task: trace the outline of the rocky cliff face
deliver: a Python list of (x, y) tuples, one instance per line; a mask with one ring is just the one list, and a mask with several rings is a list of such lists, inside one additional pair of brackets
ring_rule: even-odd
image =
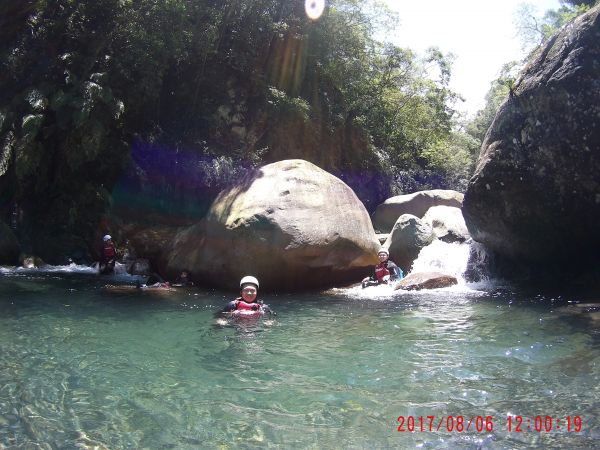
[(485, 138), (477, 168), (465, 195), (463, 209), (466, 223), (473, 238), (509, 260), (526, 262), (534, 265), (570, 267), (578, 263), (587, 264), (596, 260), (600, 246), (600, 235), (597, 231), (600, 217), (600, 7), (596, 7), (563, 29), (542, 48), (523, 71), (509, 97), (499, 110)]

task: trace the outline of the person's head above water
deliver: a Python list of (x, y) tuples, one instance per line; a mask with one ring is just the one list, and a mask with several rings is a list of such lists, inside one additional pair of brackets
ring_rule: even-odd
[(259, 282), (255, 277), (251, 276), (245, 276), (240, 280), (241, 295), (242, 299), (247, 303), (251, 303), (255, 301), (257, 297), (257, 294), (259, 286)]
[(380, 262), (382, 262), (386, 261), (389, 257), (389, 251), (385, 248), (382, 247), (378, 252), (378, 257)]

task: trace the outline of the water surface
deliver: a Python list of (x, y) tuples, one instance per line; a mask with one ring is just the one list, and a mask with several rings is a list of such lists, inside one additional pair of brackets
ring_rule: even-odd
[[(248, 448), (356, 448), (457, 448), (461, 449), (558, 448), (583, 449), (600, 448), (600, 324), (568, 303), (574, 299), (517, 293), (506, 290), (482, 291), (467, 287), (396, 295), (383, 290), (372, 292), (349, 288), (301, 295), (266, 295), (263, 300), (279, 313), (273, 323), (245, 323), (223, 327), (215, 325), (213, 313), (236, 294), (195, 289), (155, 297), (147, 293), (109, 294), (101, 289), (105, 282), (92, 274), (15, 272), (0, 277), (0, 448)], [(435, 417), (436, 422), (449, 416), (490, 416), (494, 430), (446, 431), (446, 424), (438, 431), (397, 432), (398, 416)], [(566, 426), (536, 433), (533, 420), (537, 415), (562, 418), (579, 415), (583, 421), (582, 432), (566, 432)], [(532, 418), (531, 429), (519, 433), (507, 431), (507, 414)]]

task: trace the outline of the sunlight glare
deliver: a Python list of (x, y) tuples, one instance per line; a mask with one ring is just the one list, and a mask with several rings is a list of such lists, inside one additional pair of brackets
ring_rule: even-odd
[(308, 17), (312, 20), (317, 20), (322, 14), (324, 10), (325, 6), (325, 0), (305, 0), (305, 10)]

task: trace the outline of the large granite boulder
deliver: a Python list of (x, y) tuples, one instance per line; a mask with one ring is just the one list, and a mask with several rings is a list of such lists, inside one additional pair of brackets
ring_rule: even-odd
[(542, 48), (519, 76), (509, 97), (499, 110), (484, 140), (477, 168), (465, 194), (463, 214), (472, 237), (508, 260), (527, 261), (532, 265), (553, 265), (564, 268), (596, 262), (600, 251), (600, 116), (600, 5), (565, 27)]
[(18, 262), (20, 251), (19, 242), (9, 226), (2, 222), (0, 222), (0, 264), (5, 264), (16, 265)]
[(376, 230), (383, 232), (389, 232), (401, 215), (408, 214), (422, 218), (431, 207), (440, 205), (461, 208), (464, 194), (451, 190), (427, 190), (393, 197), (388, 199), (377, 207), (373, 217), (373, 224)]
[(458, 280), (453, 276), (437, 272), (418, 272), (409, 274), (395, 285), (395, 290), (411, 290), (434, 289), (449, 287), (458, 283)]
[(248, 175), (233, 187), (222, 192), (214, 201), (205, 220), (179, 233), (175, 238), (165, 256), (165, 270), (168, 276), (174, 276), (184, 269), (191, 270), (195, 280), (222, 287), (235, 288), (243, 275), (252, 274), (260, 280), (261, 288), (295, 290), (334, 285), (360, 279), (376, 264), (379, 245), (366, 209), (350, 188), (337, 178), (305, 160), (286, 160), (267, 165)]
[(431, 226), (436, 237), (442, 241), (450, 243), (457, 242), (464, 242), (470, 238), (462, 213), (461, 208), (446, 206), (434, 206), (427, 211), (421, 220)]
[(431, 226), (417, 217), (409, 214), (404, 214), (398, 218), (384, 246), (389, 249), (390, 255), (390, 259), (403, 269), (405, 273), (410, 270), (414, 261), (418, 256), (421, 250), (433, 242), (436, 238)]

